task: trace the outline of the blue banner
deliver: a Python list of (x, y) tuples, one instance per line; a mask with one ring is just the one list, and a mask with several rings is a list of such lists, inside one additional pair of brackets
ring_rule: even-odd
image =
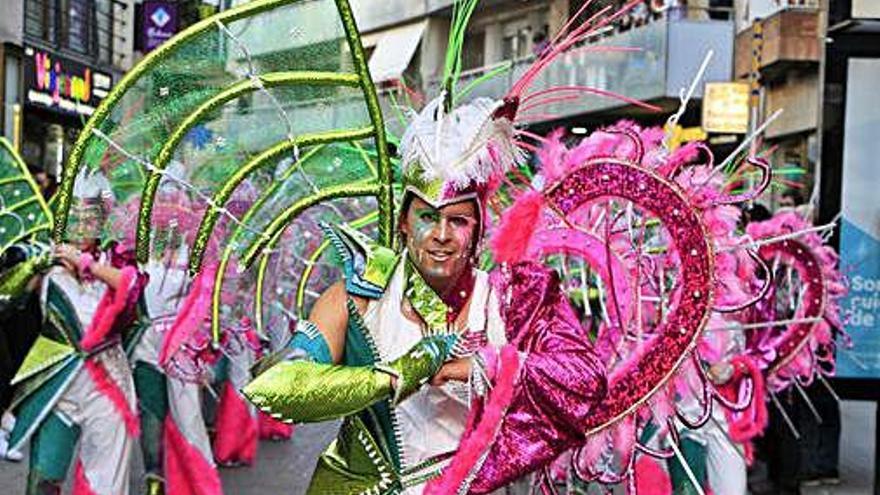
[(880, 199), (880, 176), (876, 162), (880, 156), (880, 140), (877, 133), (880, 128), (880, 93), (876, 88), (876, 82), (880, 80), (880, 58), (851, 58), (848, 63), (848, 69), (844, 131), (843, 170), (841, 200), (842, 213), (840, 250), (842, 271), (849, 281), (849, 292), (843, 303), (844, 315), (847, 319), (846, 330), (852, 338), (854, 346), (850, 349), (840, 344), (838, 354), (838, 376), (852, 378), (865, 378), (880, 379)]

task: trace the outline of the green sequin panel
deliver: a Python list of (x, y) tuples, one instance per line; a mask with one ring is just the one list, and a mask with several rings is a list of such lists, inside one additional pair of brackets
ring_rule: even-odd
[(281, 362), (244, 387), (242, 392), (260, 409), (276, 417), (293, 422), (317, 422), (344, 417), (356, 413), (388, 396), (391, 391), (391, 376), (370, 367), (360, 367), (322, 364), (303, 360)]

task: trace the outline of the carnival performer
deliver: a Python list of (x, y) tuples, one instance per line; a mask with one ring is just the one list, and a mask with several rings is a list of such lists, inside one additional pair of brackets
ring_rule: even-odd
[(10, 437), (10, 448), (17, 450), (30, 439), (30, 466), (27, 494), (58, 494), (79, 443), (73, 492), (111, 495), (128, 494), (131, 449), (139, 428), (132, 374), (121, 342), (136, 316), (136, 306), (146, 279), (130, 262), (130, 258), (117, 246), (105, 251), (99, 250), (98, 238), (107, 216), (110, 193), (106, 179), (99, 173), (79, 177), (74, 192), (76, 203), (71, 215), (74, 225), (69, 234), (70, 244), (56, 245), (54, 254), (57, 264), (43, 276), (41, 298), (44, 315), (42, 331), (14, 379), (18, 387), (12, 408), (17, 420)]
[[(155, 254), (144, 267), (150, 281), (145, 288), (141, 308), (143, 324), (126, 339), (126, 348), (130, 356), (141, 422), (140, 444), (144, 463), (147, 495), (216, 495), (222, 493), (221, 481), (213, 460), (210, 441), (201, 410), (201, 377), (189, 374), (170, 359), (166, 342), (179, 326), (191, 324), (189, 291), (200, 286), (189, 284), (185, 268), (187, 237), (191, 232), (185, 216), (178, 213), (187, 209), (190, 202), (184, 190), (166, 181), (158, 192), (155, 208), (156, 218)], [(136, 216), (138, 203), (134, 200), (115, 212), (113, 222), (115, 235), (122, 237), (119, 242), (133, 249), (134, 227), (130, 219)], [(205, 314), (198, 320), (203, 323)]]
[(185, 270), (175, 266), (174, 261), (151, 260), (145, 269), (151, 281), (146, 287), (144, 301), (149, 322), (133, 351), (132, 362), (142, 426), (141, 446), (146, 474), (147, 494), (214, 495), (222, 493), (222, 485), (213, 459), (210, 441), (201, 411), (201, 388), (198, 382), (185, 380), (168, 373), (160, 364), (160, 353), (163, 338), (176, 320), (186, 280)]
[[(244, 393), (261, 409), (288, 421), (309, 422), (345, 417), (339, 438), (320, 459), (307, 494), (338, 493), (422, 493), (427, 480), (437, 477), (457, 451), (475, 397), (492, 387), (514, 395), (524, 387), (537, 397), (522, 417), (552, 415), (571, 425), (604, 393), (603, 370), (558, 283), (556, 274), (536, 264), (526, 263), (499, 270), (497, 284), (474, 266), (488, 219), (484, 208), (492, 187), (491, 176), (516, 159), (505, 134), (510, 121), (493, 118), (501, 104), (481, 99), (444, 114), (441, 97), (429, 104), (413, 122), (402, 143), (405, 190), (398, 227), (404, 249), (400, 254), (374, 244), (357, 232), (344, 228), (327, 231), (346, 263), (346, 281), (335, 284), (318, 299), (308, 320), (301, 321), (282, 359), (245, 388)], [(511, 460), (504, 473), (494, 473), (484, 488), (492, 492), (556, 457), (573, 432), (556, 430), (535, 420), (530, 457)], [(520, 357), (510, 342), (519, 342), (518, 349), (533, 351)], [(502, 413), (487, 407), (483, 417)], [(553, 438), (559, 445), (543, 443)]]

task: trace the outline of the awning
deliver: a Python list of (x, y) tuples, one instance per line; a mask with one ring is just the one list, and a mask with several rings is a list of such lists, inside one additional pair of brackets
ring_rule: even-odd
[(426, 27), (426, 20), (395, 28), (381, 33), (375, 48), (369, 62), (370, 71), (374, 81), (378, 83), (390, 80), (399, 79), (410, 63)]

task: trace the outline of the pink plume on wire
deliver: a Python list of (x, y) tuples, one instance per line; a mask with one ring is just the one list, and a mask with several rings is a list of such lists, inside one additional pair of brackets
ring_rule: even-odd
[(494, 231), (490, 242), (496, 262), (500, 263), (520, 261), (524, 258), (532, 235), (539, 226), (541, 213), (544, 205), (543, 200), (543, 194), (539, 191), (530, 190), (523, 193), (512, 206), (505, 211), (498, 226)]
[[(542, 53), (532, 65), (514, 84), (506, 96), (504, 101), (519, 101), (523, 99), (526, 92), (538, 75), (562, 54), (578, 42), (595, 33), (600, 29), (616, 20), (642, 0), (632, 0), (619, 11), (605, 18), (600, 18), (610, 10), (611, 6), (606, 6), (581, 25), (568, 32), (574, 22), (577, 18), (591, 2), (587, 2), (581, 8), (576, 15), (572, 17), (554, 38), (549, 48)], [(587, 87), (588, 92), (619, 99), (657, 111), (657, 107), (640, 102), (612, 92)]]
[(160, 366), (166, 367), (174, 356), (204, 324), (208, 316), (212, 300), (212, 290), (216, 266), (210, 265), (202, 269), (195, 278), (189, 293), (182, 304), (179, 312), (173, 324), (164, 337), (159, 358)]
[[(558, 92), (565, 92), (569, 91), (586, 93), (620, 100), (627, 103), (652, 111), (658, 112), (662, 110), (654, 105), (646, 103), (637, 99), (631, 98), (618, 93), (593, 87), (572, 85), (573, 86), (564, 86), (554, 87), (531, 94), (523, 99), (523, 103), (528, 102), (537, 95), (541, 94), (543, 95), (552, 94)], [(535, 104), (528, 105), (529, 108), (532, 108), (545, 105), (550, 103)]]

